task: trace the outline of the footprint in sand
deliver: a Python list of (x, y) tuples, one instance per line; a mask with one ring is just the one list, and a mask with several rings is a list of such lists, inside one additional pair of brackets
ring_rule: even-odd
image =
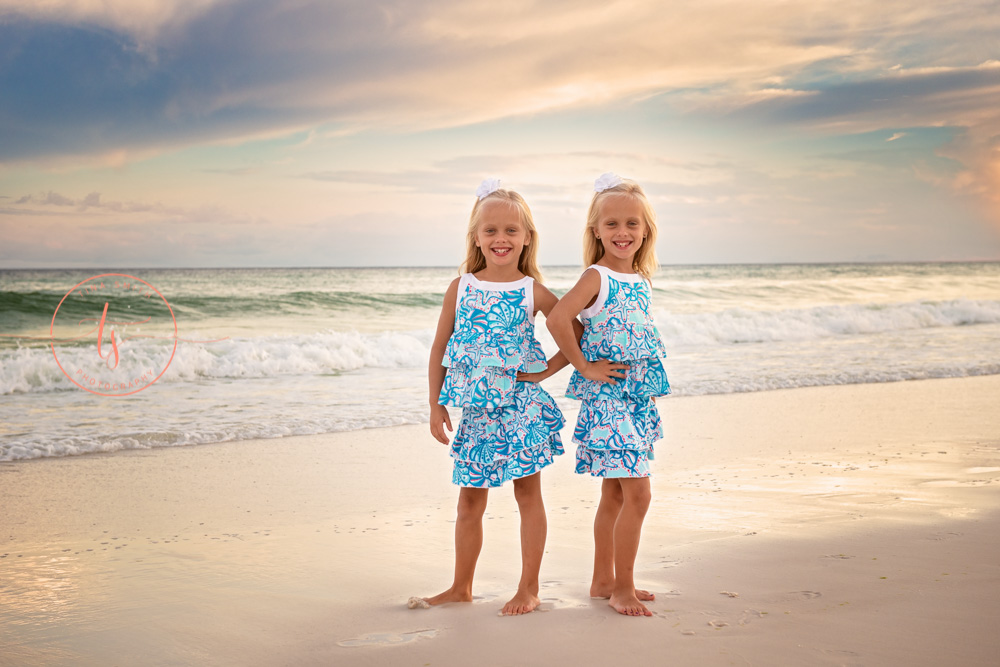
[(956, 487), (968, 485), (971, 483), (953, 479), (937, 479), (935, 480), (930, 480), (919, 483), (920, 486), (939, 487)]
[(953, 539), (962, 535), (962, 533), (954, 532), (940, 532), (931, 535), (928, 539), (936, 541), (942, 541), (946, 540)]
[(745, 609), (738, 622), (738, 625), (743, 626), (747, 625), (753, 621), (764, 617), (765, 613), (755, 609)]
[(835, 660), (842, 667), (859, 667), (865, 663), (862, 660), (861, 655), (855, 652), (847, 650), (820, 649), (821, 653)]
[(797, 596), (801, 599), (807, 600), (821, 597), (822, 594), (820, 592), (810, 591), (801, 591), (797, 592), (793, 592), (792, 594)]
[(535, 611), (549, 611), (555, 609), (587, 608), (592, 606), (588, 603), (577, 600), (570, 600), (554, 597), (541, 598), (541, 603)]
[(427, 629), (404, 633), (373, 633), (360, 638), (344, 640), (338, 642), (338, 646), (347, 647), (381, 646), (401, 644), (410, 642), (422, 638), (432, 638), (436, 636), (438, 631), (434, 629)]
[[(432, 605), (425, 599), (420, 597), (412, 596), (407, 600), (407, 607), (410, 609), (426, 609), (431, 608)], [(497, 599), (496, 595), (487, 594), (482, 596), (473, 596), (473, 602), (485, 602)]]

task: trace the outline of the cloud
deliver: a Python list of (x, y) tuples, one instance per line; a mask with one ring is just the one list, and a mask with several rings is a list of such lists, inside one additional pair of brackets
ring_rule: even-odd
[[(726, 87), (684, 95), (678, 103), (690, 113), (781, 129), (795, 128), (831, 137), (842, 137), (845, 145), (850, 145), (852, 136), (890, 131), (887, 143), (912, 135), (917, 129), (950, 128), (945, 139), (934, 150), (938, 164), (948, 161), (960, 168), (946, 165), (947, 178), (927, 164), (911, 163), (921, 178), (978, 201), (988, 217), (1000, 228), (1000, 149), (1000, 61), (988, 60), (967, 66), (930, 66), (906, 67), (898, 64), (856, 80), (830, 82), (826, 80), (805, 81), (804, 95), (778, 95), (762, 98), (757, 91), (746, 91)], [(890, 154), (873, 149), (852, 153), (883, 161)], [(915, 157), (904, 151), (892, 155)], [(837, 158), (848, 158), (849, 152), (842, 152)]]
[(35, 204), (53, 206), (72, 206), (76, 203), (71, 199), (50, 191), (41, 195), (25, 195), (16, 200), (15, 204), (20, 205)]
[[(582, 184), (590, 183), (600, 170), (614, 164), (637, 172), (652, 170), (665, 176), (670, 175), (678, 182), (695, 181), (716, 181), (733, 166), (731, 162), (720, 160), (679, 160), (651, 154), (605, 151), (572, 151), (564, 153), (519, 153), (515, 155), (465, 154), (430, 162), (425, 168), (404, 170), (355, 170), (347, 169), (304, 172), (298, 177), (323, 182), (362, 185), (435, 194), (465, 194), (479, 178), (500, 175), (505, 187), (528, 187), (534, 191), (564, 191), (567, 187), (575, 191)], [(507, 181), (507, 174), (522, 174), (522, 182), (512, 183)], [(531, 173), (545, 174), (544, 182), (531, 181)], [(554, 180), (556, 174), (562, 174), (561, 179)]]
[(131, 35), (137, 39), (149, 39), (154, 37), (168, 25), (187, 22), (211, 6), (225, 0), (0, 0), (0, 20), (5, 16), (21, 16), (43, 21), (67, 24), (83, 24)]
[[(962, 29), (993, 21), (972, 3), (967, 11), (921, 9), (904, 2), (881, 3), (877, 9), (864, 2), (765, 3), (547, 2), (520, 1), (497, 7), (495, 3), (442, 0), (420, 3), (391, 0), (377, 4), (312, 0), (291, 3), (251, 0), (225, 2), (23, 1), (0, 0), (0, 87), (6, 92), (0, 103), (0, 162), (51, 159), (58, 155), (127, 157), (199, 143), (265, 137), (326, 125), (331, 132), (372, 128), (418, 129), (458, 126), (521, 115), (615, 103), (631, 104), (653, 96), (688, 91), (743, 90), (742, 104), (817, 95), (809, 89), (786, 85), (804, 71), (817, 67), (826, 76), (864, 76), (873, 52), (936, 19), (936, 43), (955, 42)], [(946, 52), (966, 59), (951, 44)], [(921, 60), (906, 66), (934, 66)]]
[(455, 194), (462, 192), (460, 181), (444, 171), (428, 170), (407, 170), (387, 171), (365, 170), (332, 170), (302, 173), (300, 177), (312, 180), (343, 184), (373, 186), (379, 188), (399, 189), (414, 192)]
[(71, 197), (51, 191), (21, 196), (10, 205), (0, 210), (0, 215), (17, 216), (25, 215), (44, 216), (52, 219), (67, 218), (91, 221), (110, 216), (124, 225), (150, 221), (163, 222), (182, 220), (197, 223), (209, 222), (222, 225), (247, 222), (245, 217), (235, 215), (218, 207), (209, 206), (189, 207), (178, 205), (167, 205), (157, 202), (104, 200), (100, 192), (92, 192), (82, 197)]
[(261, 169), (260, 167), (251, 167), (220, 168), (208, 168), (200, 170), (204, 173), (215, 174), (220, 174), (232, 176), (246, 176), (260, 173)]
[(768, 122), (802, 124), (857, 132), (904, 126), (971, 126), (997, 119), (995, 104), (1000, 102), (1000, 62), (989, 61), (973, 66), (906, 69), (895, 68), (863, 80), (823, 86), (807, 91), (808, 95), (783, 95), (755, 102), (751, 110), (745, 96), (721, 97), (720, 106), (727, 112), (749, 113)]
[[(119, 165), (183, 147), (306, 134), (298, 146), (311, 148), (330, 137), (401, 134), (590, 109), (613, 115), (615, 109), (646, 106), (679, 123), (712, 119), (844, 135), (925, 127), (957, 128), (940, 154), (963, 165), (947, 182), (954, 191), (984, 201), (1000, 217), (1000, 169), (997, 150), (1000, 67), (994, 59), (1000, 16), (992, 0), (970, 0), (958, 4), (860, 0), (683, 2), (516, 0), (506, 3), (460, 0), (358, 2), (351, 0), (0, 0), (0, 165)], [(409, 190), (419, 187), (452, 192), (434, 178), (455, 173), (441, 162), (427, 172), (402, 169), (388, 175), (354, 169), (299, 170), (306, 178)], [(250, 168), (222, 168), (213, 173), (250, 176)], [(514, 164), (501, 162), (475, 164), (475, 170)], [(693, 178), (695, 171), (678, 164), (675, 169)], [(705, 177), (726, 171), (708, 166)]]
[[(69, 226), (60, 218), (35, 217), (29, 226), (0, 215), (0, 267), (100, 267), (104, 268), (169, 267), (320, 266), (347, 266), (412, 265), (415, 256), (425, 261), (445, 249), (445, 256), (457, 256), (462, 252), (462, 234), (415, 234), (403, 248), (392, 242), (399, 236), (398, 229), (388, 224), (384, 215), (367, 213), (334, 217), (320, 222), (278, 225), (256, 220), (236, 220), (203, 220), (150, 216), (141, 219), (125, 217), (107, 218), (77, 216)], [(440, 222), (428, 216), (414, 215), (406, 221), (421, 229), (431, 229)]]

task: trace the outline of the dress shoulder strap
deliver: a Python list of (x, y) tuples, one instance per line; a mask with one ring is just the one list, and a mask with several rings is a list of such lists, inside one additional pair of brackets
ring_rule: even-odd
[(597, 314), (604, 306), (609, 292), (609, 271), (606, 267), (596, 264), (592, 264), (587, 270), (592, 269), (596, 270), (600, 277), (600, 287), (598, 295), (594, 303), (588, 307), (583, 309), (580, 314), (585, 318), (590, 318)]
[(470, 283), (470, 279), (474, 276), (470, 273), (465, 273), (460, 276), (458, 287), (458, 296), (460, 301), (465, 291), (466, 286)]
[(528, 321), (534, 324), (535, 318), (534, 295), (534, 288), (535, 282), (534, 278), (528, 276), (525, 285), (525, 302), (526, 314)]

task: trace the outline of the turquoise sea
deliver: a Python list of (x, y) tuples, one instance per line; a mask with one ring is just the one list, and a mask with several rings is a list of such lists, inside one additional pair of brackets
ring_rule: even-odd
[[(310, 269), (114, 269), (154, 287), (162, 297), (133, 300), (128, 307), (134, 322), (147, 320), (145, 334), (118, 340), (119, 363), (109, 377), (134, 378), (149, 370), (163, 375), (144, 390), (122, 397), (102, 396), (80, 388), (66, 376), (110, 354), (111, 324), (99, 358), (95, 335), (84, 335), (101, 316), (102, 297), (62, 300), (75, 285), (104, 270), (0, 270), (0, 461), (353, 430), (427, 421), (426, 362), (444, 290), (457, 272), (454, 268)], [(667, 266), (654, 277), (654, 313), (668, 352), (666, 366), (677, 401), (692, 395), (761, 391), (819, 385), (873, 383), (1000, 373), (1000, 264), (996, 263)], [(543, 267), (547, 285), (559, 295), (571, 287), (582, 270), (578, 267)], [(544, 383), (553, 396), (561, 396), (570, 373), (564, 371)], [(542, 324), (539, 337), (549, 354), (556, 349)]]

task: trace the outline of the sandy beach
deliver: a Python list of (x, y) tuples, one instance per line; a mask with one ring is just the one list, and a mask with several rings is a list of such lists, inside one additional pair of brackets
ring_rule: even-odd
[(644, 664), (705, 665), (995, 665), (1000, 645), (1000, 375), (677, 398), (660, 401), (667, 439), (657, 446), (652, 501), (637, 561), (637, 584), (656, 593), (652, 618), (624, 618), (588, 595), (592, 521), (600, 483), (574, 474), (570, 453), (542, 474), (550, 527), (539, 612), (505, 619), (496, 614), (514, 588), (519, 570), (518, 515), (510, 487), (491, 493), (473, 603), (425, 610), (406, 609), (409, 596), (436, 594), (450, 583), (456, 490), (450, 483), (450, 459), (422, 425), (335, 434), (0, 463), (0, 665), (542, 665), (557, 661), (588, 665), (639, 659)]

